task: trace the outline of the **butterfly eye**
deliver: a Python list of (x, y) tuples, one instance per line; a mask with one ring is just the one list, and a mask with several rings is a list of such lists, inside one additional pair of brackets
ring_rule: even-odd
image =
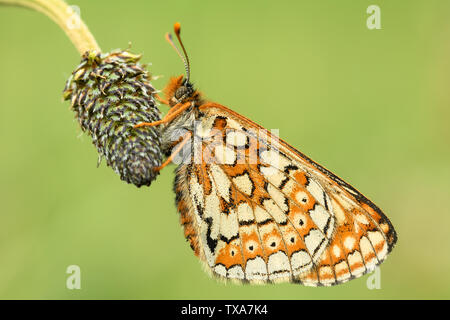
[(186, 86), (182, 86), (178, 88), (175, 93), (175, 98), (178, 99), (182, 98), (184, 96), (188, 93), (188, 90)]

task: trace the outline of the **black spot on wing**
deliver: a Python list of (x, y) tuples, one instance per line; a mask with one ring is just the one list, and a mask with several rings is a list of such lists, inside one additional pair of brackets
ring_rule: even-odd
[(239, 233), (235, 235), (230, 238), (225, 237), (224, 235), (220, 235), (220, 240), (223, 241), (228, 244), (232, 242), (234, 240), (239, 239)]
[(208, 226), (206, 235), (207, 245), (211, 252), (215, 252), (215, 250), (217, 246), (217, 239), (213, 239), (211, 236), (212, 222), (212, 218), (206, 218), (204, 221), (206, 222)]
[(290, 211), (290, 206), (289, 199), (286, 197), (285, 196), (284, 203), (286, 205), (286, 209), (284, 211), (285, 214), (288, 215)]
[(288, 183), (290, 179), (291, 178), (287, 177), (283, 179), (278, 187), (281, 191), (287, 183), (287, 181)]
[(327, 232), (330, 226), (331, 220), (330, 222), (331, 218), (330, 216), (329, 216), (325, 225), (323, 232), (326, 237), (327, 233)]
[(284, 172), (285, 173), (288, 175), (289, 175), (290, 171), (294, 171), (299, 169), (298, 168), (296, 165), (290, 164), (286, 166), (285, 165)]
[(322, 239), (315, 249), (314, 248), (313, 256), (315, 256), (318, 251), (321, 247), (324, 242), (325, 242), (326, 238), (324, 236)]
[(255, 223), (255, 220), (250, 220), (246, 221), (239, 221), (239, 225), (242, 226), (246, 226), (251, 225)]
[(325, 207), (326, 210), (329, 211), (328, 201), (327, 200), (327, 196), (325, 192), (323, 192), (323, 199)]
[[(267, 197), (260, 197), (259, 202), (259, 203), (263, 208), (264, 206), (264, 202), (267, 200), (272, 200), (271, 198)], [(265, 181), (265, 185), (267, 184)]]
[(257, 223), (259, 227), (260, 226), (263, 226), (269, 223), (274, 222), (275, 221), (271, 218), (269, 218), (267, 219)]

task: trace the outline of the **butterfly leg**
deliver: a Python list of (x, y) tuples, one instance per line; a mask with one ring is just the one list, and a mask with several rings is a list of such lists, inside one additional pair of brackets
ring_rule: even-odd
[(164, 99), (156, 93), (154, 95), (157, 100), (161, 103), (166, 105), (170, 105), (169, 101), (165, 99)]
[(138, 124), (133, 127), (137, 128), (145, 126), (156, 126), (161, 124), (165, 124), (171, 121), (178, 115), (182, 112), (189, 108), (191, 105), (190, 101), (189, 103), (182, 104), (178, 104), (171, 108), (168, 113), (167, 113), (163, 119), (153, 122), (143, 122)]
[(172, 162), (174, 158), (182, 149), (185, 145), (190, 139), (192, 135), (192, 133), (190, 132), (186, 132), (182, 138), (181, 136), (182, 141), (177, 144), (175, 149), (173, 150), (171, 154), (161, 166), (154, 168), (155, 171), (159, 171)]

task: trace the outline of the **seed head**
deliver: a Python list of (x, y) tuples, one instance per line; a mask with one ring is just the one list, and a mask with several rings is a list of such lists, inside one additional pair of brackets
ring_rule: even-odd
[(71, 106), (82, 129), (90, 135), (99, 155), (99, 160), (105, 158), (108, 166), (112, 167), (122, 180), (137, 186), (148, 185), (155, 179), (159, 172), (152, 170), (162, 164), (161, 142), (160, 135), (157, 127), (147, 127), (133, 128), (139, 122), (152, 122), (160, 120), (160, 113), (156, 105), (153, 95), (155, 91), (150, 82), (151, 77), (143, 65), (138, 62), (142, 56), (133, 54), (127, 51), (116, 50), (110, 53), (101, 54), (93, 51), (86, 52), (82, 57), (81, 64), (77, 67), (68, 80), (63, 93), (64, 99), (71, 101)]

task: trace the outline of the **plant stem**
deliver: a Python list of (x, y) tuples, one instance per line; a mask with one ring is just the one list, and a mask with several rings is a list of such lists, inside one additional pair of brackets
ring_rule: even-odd
[(92, 34), (76, 12), (62, 0), (0, 0), (0, 4), (22, 6), (44, 13), (63, 29), (81, 55), (82, 55), (87, 51), (92, 51), (101, 52), (101, 50)]

